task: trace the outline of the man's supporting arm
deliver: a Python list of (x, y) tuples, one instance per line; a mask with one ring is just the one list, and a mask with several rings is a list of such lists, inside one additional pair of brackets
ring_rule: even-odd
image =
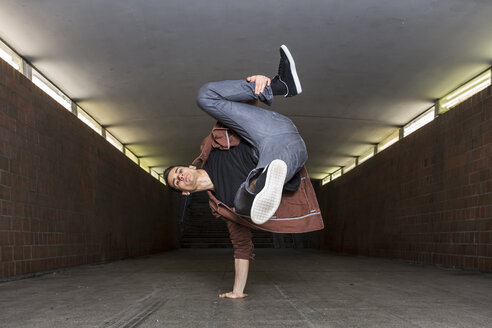
[(232, 245), (234, 246), (235, 266), (235, 277), (233, 291), (219, 295), (222, 298), (243, 298), (248, 295), (243, 293), (247, 280), (249, 268), (249, 260), (254, 258), (253, 250), (252, 235), (250, 229), (234, 222), (226, 220)]
[(249, 268), (249, 260), (245, 259), (235, 259), (235, 277), (233, 291), (231, 292), (220, 294), (219, 297), (224, 298), (243, 298), (249, 295), (243, 293), (247, 280)]

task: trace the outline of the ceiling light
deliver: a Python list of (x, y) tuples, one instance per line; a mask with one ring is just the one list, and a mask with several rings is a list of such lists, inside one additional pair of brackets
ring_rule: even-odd
[(337, 178), (341, 176), (342, 174), (342, 170), (341, 168), (331, 174), (331, 181), (332, 181)]
[(126, 147), (125, 146), (124, 151), (125, 155), (129, 158), (135, 163), (138, 165), (139, 165), (139, 160), (137, 156)]
[(399, 129), (396, 129), (394, 132), (378, 144), (377, 151), (378, 149), (378, 153), (382, 151), (390, 146), (399, 140)]
[(5, 43), (0, 42), (0, 57), (10, 65), (17, 70), (19, 70), (21, 65), (22, 59), (18, 56), (8, 47), (4, 44)]
[(354, 158), (352, 159), (346, 163), (346, 164), (343, 168), (343, 174), (344, 174), (355, 168), (357, 164), (357, 162), (356, 158)]
[(71, 100), (67, 97), (57, 88), (40, 74), (40, 73), (33, 69), (32, 72), (32, 82), (60, 104), (65, 108), (71, 112)]
[(360, 156), (358, 160), (358, 163), (359, 165), (364, 162), (370, 158), (374, 156), (375, 152), (375, 148), (373, 145), (372, 147), (362, 154)]
[(79, 107), (77, 105), (77, 117), (86, 124), (90, 127), (96, 132), (100, 135), (102, 134), (102, 128), (100, 124), (96, 121), (88, 114)]
[(159, 175), (156, 170), (152, 168), (151, 170), (150, 168), (150, 172), (153, 177), (159, 180)]
[(404, 136), (407, 136), (420, 128), (433, 120), (435, 116), (435, 107), (433, 106), (406, 125), (403, 129)]
[(443, 113), (467, 99), (482, 90), (491, 85), (491, 70), (489, 69), (475, 78), (465, 84), (447, 95), (439, 100), (439, 112)]
[(140, 167), (147, 172), (150, 172), (150, 168), (147, 162), (148, 161), (143, 158), (140, 158)]
[(115, 147), (119, 150), (123, 152), (123, 145), (112, 135), (107, 131), (106, 132), (106, 140), (112, 144)]

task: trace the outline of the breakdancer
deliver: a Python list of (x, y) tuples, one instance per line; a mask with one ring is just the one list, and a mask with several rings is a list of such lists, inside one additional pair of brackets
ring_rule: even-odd
[[(302, 181), (306, 179), (308, 173), (300, 174), (307, 159), (306, 146), (297, 129), (290, 119), (276, 112), (263, 109), (250, 104), (258, 100), (268, 105), (272, 104), (274, 96), (292, 97), (302, 93), (301, 86), (292, 54), (283, 44), (280, 48), (280, 62), (277, 75), (272, 79), (262, 75), (254, 75), (242, 80), (231, 80), (207, 83), (199, 90), (197, 102), (201, 109), (218, 121), (212, 132), (202, 143), (201, 154), (193, 163), (203, 165), (199, 169), (194, 165), (171, 166), (164, 171), (165, 180), (169, 188), (182, 192), (183, 196), (195, 192), (207, 190), (211, 199), (212, 212), (226, 220), (235, 252), (235, 267), (236, 273), (233, 291), (219, 295), (223, 298), (242, 298), (248, 295), (243, 293), (249, 269), (249, 260), (253, 259), (251, 235), (249, 228), (278, 232), (303, 232), (317, 230), (323, 226), (319, 208), (313, 192), (308, 194), (310, 199), (301, 200), (306, 197), (306, 192), (297, 192)], [(306, 215), (280, 219), (276, 213), (281, 206), (282, 198), (287, 195), (292, 198), (302, 199), (297, 203), (306, 203)], [(290, 219), (288, 229), (276, 228), (286, 225)], [(317, 216), (316, 225), (312, 222), (313, 216)], [(312, 188), (310, 181), (308, 187)]]

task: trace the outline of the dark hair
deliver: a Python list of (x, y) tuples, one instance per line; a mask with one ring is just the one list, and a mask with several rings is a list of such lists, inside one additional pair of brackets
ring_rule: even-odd
[(187, 167), (187, 165), (172, 165), (164, 170), (163, 175), (164, 179), (166, 183), (166, 186), (172, 190), (177, 192), (181, 192), (182, 191), (175, 188), (175, 187), (171, 185), (171, 184), (168, 180), (168, 176), (171, 170), (177, 167)]

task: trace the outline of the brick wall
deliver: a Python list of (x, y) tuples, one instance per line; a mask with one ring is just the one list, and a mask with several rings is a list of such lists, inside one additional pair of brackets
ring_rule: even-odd
[(166, 190), (164, 186), (140, 168), (77, 118), (3, 61), (0, 59), (0, 279), (51, 270), (56, 268), (112, 260), (158, 252), (177, 247), (176, 218), (180, 213), (176, 206), (170, 205), (177, 200), (176, 196)]
[(492, 103), (491, 88), (489, 87), (412, 134), (408, 136), (341, 177), (317, 190), (326, 226), (324, 232), (313, 235), (312, 242), (316, 247), (342, 253), (388, 257), (438, 265), (484, 271), (492, 271)]

